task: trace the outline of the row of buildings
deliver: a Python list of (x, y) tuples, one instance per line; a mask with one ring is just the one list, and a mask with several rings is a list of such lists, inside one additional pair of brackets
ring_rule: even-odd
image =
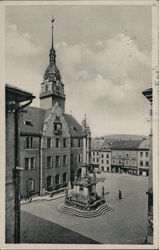
[(94, 138), (93, 140), (92, 138), (91, 158), (91, 162), (93, 166), (97, 168), (101, 171), (109, 172), (122, 173), (127, 173), (137, 175), (149, 176), (149, 140), (145, 138), (141, 140), (131, 140), (133, 139), (125, 140), (118, 140), (108, 141), (107, 139), (101, 138)]

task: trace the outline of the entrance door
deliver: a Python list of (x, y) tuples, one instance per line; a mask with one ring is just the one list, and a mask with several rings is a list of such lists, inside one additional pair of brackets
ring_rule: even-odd
[(52, 176), (48, 176), (47, 179), (47, 188), (51, 187), (53, 185), (53, 181)]
[(80, 178), (81, 176), (81, 171), (82, 173), (81, 167), (79, 170), (78, 168), (77, 174), (77, 178)]
[(30, 193), (34, 191), (35, 189), (35, 181), (33, 179), (29, 179), (29, 181), (28, 179), (26, 183), (27, 187), (27, 193)]

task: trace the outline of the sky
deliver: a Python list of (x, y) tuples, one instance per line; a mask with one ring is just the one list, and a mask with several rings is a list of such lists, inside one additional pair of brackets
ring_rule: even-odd
[(40, 89), (44, 74), (49, 62), (49, 51), (51, 47), (51, 17), (54, 16), (54, 46), (56, 50), (56, 57), (57, 65), (60, 71), (65, 88), (66, 100), (66, 113), (71, 113), (80, 123), (86, 113), (89, 124), (92, 132), (92, 136), (100, 136), (110, 134), (149, 134), (149, 103), (142, 94), (143, 89), (151, 87), (151, 75), (152, 25), (151, 6), (141, 6), (79, 5), (70, 6), (66, 5), (44, 5), (38, 6), (6, 6), (5, 13), (5, 68), (6, 82), (19, 87), (33, 93), (36, 97), (32, 106), (40, 107), (39, 97)]

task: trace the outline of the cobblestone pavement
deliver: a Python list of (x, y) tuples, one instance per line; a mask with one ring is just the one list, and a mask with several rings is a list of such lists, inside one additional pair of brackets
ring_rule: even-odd
[[(97, 189), (100, 194), (103, 185), (104, 185), (106, 194), (105, 197), (108, 203), (113, 206), (114, 210), (111, 212), (95, 218), (80, 218), (60, 213), (57, 209), (57, 205), (64, 201), (64, 197), (55, 200), (47, 201), (36, 201), (32, 203), (22, 204), (22, 215), (21, 236), (22, 242), (39, 242), (39, 235), (43, 235), (42, 239), (44, 243), (48, 243), (50, 240), (49, 233), (50, 227), (45, 226), (45, 230), (42, 226), (36, 228), (38, 224), (34, 223), (36, 222), (32, 218), (28, 224), (26, 219), (29, 218), (30, 214), (38, 217), (38, 220), (45, 220), (46, 225), (52, 222), (56, 227), (52, 227), (51, 232), (52, 238), (55, 234), (54, 243), (75, 243), (79, 242), (84, 244), (89, 243), (95, 243), (93, 240), (100, 243), (111, 244), (143, 244), (145, 240), (147, 231), (147, 197), (146, 192), (148, 188), (148, 178), (146, 177), (121, 174), (109, 174), (103, 173), (97, 176), (106, 178), (104, 182), (98, 184)], [(61, 225), (61, 233), (63, 228), (68, 229), (63, 236), (64, 240), (61, 238), (60, 227), (56, 228)], [(123, 199), (119, 200), (118, 197), (118, 193), (119, 189), (122, 190), (123, 195)], [(35, 229), (37, 234), (32, 233), (30, 235), (28, 232)], [(44, 236), (43, 234), (43, 230), (45, 231)], [(77, 235), (72, 235), (77, 232)]]

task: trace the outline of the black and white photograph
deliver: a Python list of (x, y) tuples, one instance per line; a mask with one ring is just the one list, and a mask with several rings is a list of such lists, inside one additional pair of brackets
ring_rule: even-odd
[(158, 1), (126, 1), (1, 1), (3, 15), (1, 17), (3, 23), (2, 36), (3, 54), (3, 78), (1, 86), (4, 93), (4, 110), (3, 114), (4, 124), (1, 134), (4, 139), (4, 162), (1, 166), (2, 191), (4, 199), (4, 228), (2, 249), (21, 249), (27, 245), (27, 249), (48, 249), (72, 249), (88, 249), (125, 248), (158, 249), (158, 168), (159, 156), (158, 117), (159, 113), (158, 66)]

